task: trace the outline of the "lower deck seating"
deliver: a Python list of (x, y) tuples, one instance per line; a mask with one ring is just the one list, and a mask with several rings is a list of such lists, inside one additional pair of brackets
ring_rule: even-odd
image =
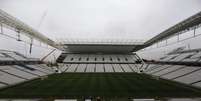
[(0, 71), (0, 78), (1, 82), (5, 83), (3, 84), (11, 85), (21, 82), (25, 81), (25, 79), (18, 76), (13, 75), (9, 73), (3, 72), (5, 71)]
[(201, 87), (201, 67), (186, 66), (178, 65), (153, 65), (153, 64), (148, 66), (148, 69), (145, 70), (144, 73), (156, 76), (167, 79), (172, 80), (183, 83), (193, 85), (199, 87)]
[(51, 68), (43, 64), (38, 64), (36, 65), (10, 65), (0, 66), (0, 88), (9, 86), (17, 84), (23, 82), (38, 78), (38, 77), (48, 75), (53, 73), (55, 72), (51, 70)]
[(138, 68), (143, 65), (141, 64), (65, 64), (64, 67), (63, 65), (61, 69), (60, 67), (61, 72), (87, 72), (85, 73), (92, 72), (101, 72), (99, 73), (104, 72), (138, 72), (139, 69)]
[[(145, 64), (145, 66), (146, 68), (141, 69), (147, 74), (152, 75), (167, 79), (183, 83), (199, 87), (201, 87), (201, 66), (196, 66), (178, 65), (159, 64)], [(171, 52), (165, 56), (155, 61), (159, 61), (170, 62), (170, 61), (177, 62), (181, 62), (183, 63), (188, 62), (197, 63), (201, 62), (201, 49), (196, 49), (192, 50), (187, 50), (177, 51)]]

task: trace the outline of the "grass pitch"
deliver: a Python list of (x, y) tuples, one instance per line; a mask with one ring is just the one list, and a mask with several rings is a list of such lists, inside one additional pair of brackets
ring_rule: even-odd
[(162, 79), (156, 79), (150, 76), (145, 74), (129, 73), (64, 73), (60, 74), (56, 74), (50, 75), (46, 78), (42, 79), (37, 79), (20, 84), (0, 90), (0, 97), (3, 98), (44, 98), (48, 97), (61, 98), (75, 98), (91, 96), (110, 97), (124, 97), (145, 98), (168, 97), (201, 97), (201, 90), (193, 87), (170, 81)]

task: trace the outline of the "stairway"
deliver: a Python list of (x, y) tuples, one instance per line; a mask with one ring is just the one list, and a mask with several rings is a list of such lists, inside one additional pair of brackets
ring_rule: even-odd
[(64, 59), (65, 59), (67, 55), (65, 53), (61, 53), (61, 55), (57, 58), (56, 62), (58, 63), (62, 63)]

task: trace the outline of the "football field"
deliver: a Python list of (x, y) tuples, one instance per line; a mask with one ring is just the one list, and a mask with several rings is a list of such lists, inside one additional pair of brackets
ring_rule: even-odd
[(59, 98), (73, 98), (90, 97), (88, 96), (95, 97), (99, 96), (102, 97), (116, 97), (139, 98), (145, 98), (168, 97), (196, 97), (201, 96), (201, 90), (193, 87), (171, 81), (162, 79), (158, 79), (145, 74), (129, 73), (63, 73), (61, 74), (54, 74), (42, 79), (37, 79), (30, 81), (11, 87), (0, 90), (0, 97), (7, 98), (44, 98), (48, 97)]

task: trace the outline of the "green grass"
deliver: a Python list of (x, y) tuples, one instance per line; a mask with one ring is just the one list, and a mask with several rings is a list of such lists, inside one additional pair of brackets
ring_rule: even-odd
[(63, 98), (73, 98), (90, 96), (113, 97), (127, 97), (144, 98), (167, 97), (201, 97), (201, 90), (196, 88), (185, 85), (178, 83), (161, 79), (157, 80), (149, 76), (144, 74), (128, 73), (64, 73), (62, 74), (55, 74), (48, 76), (49, 77), (43, 80), (39, 79), (38, 79), (23, 83), (15, 86), (0, 90), (0, 97), (3, 98), (33, 98), (40, 97), (44, 98), (48, 97)]

